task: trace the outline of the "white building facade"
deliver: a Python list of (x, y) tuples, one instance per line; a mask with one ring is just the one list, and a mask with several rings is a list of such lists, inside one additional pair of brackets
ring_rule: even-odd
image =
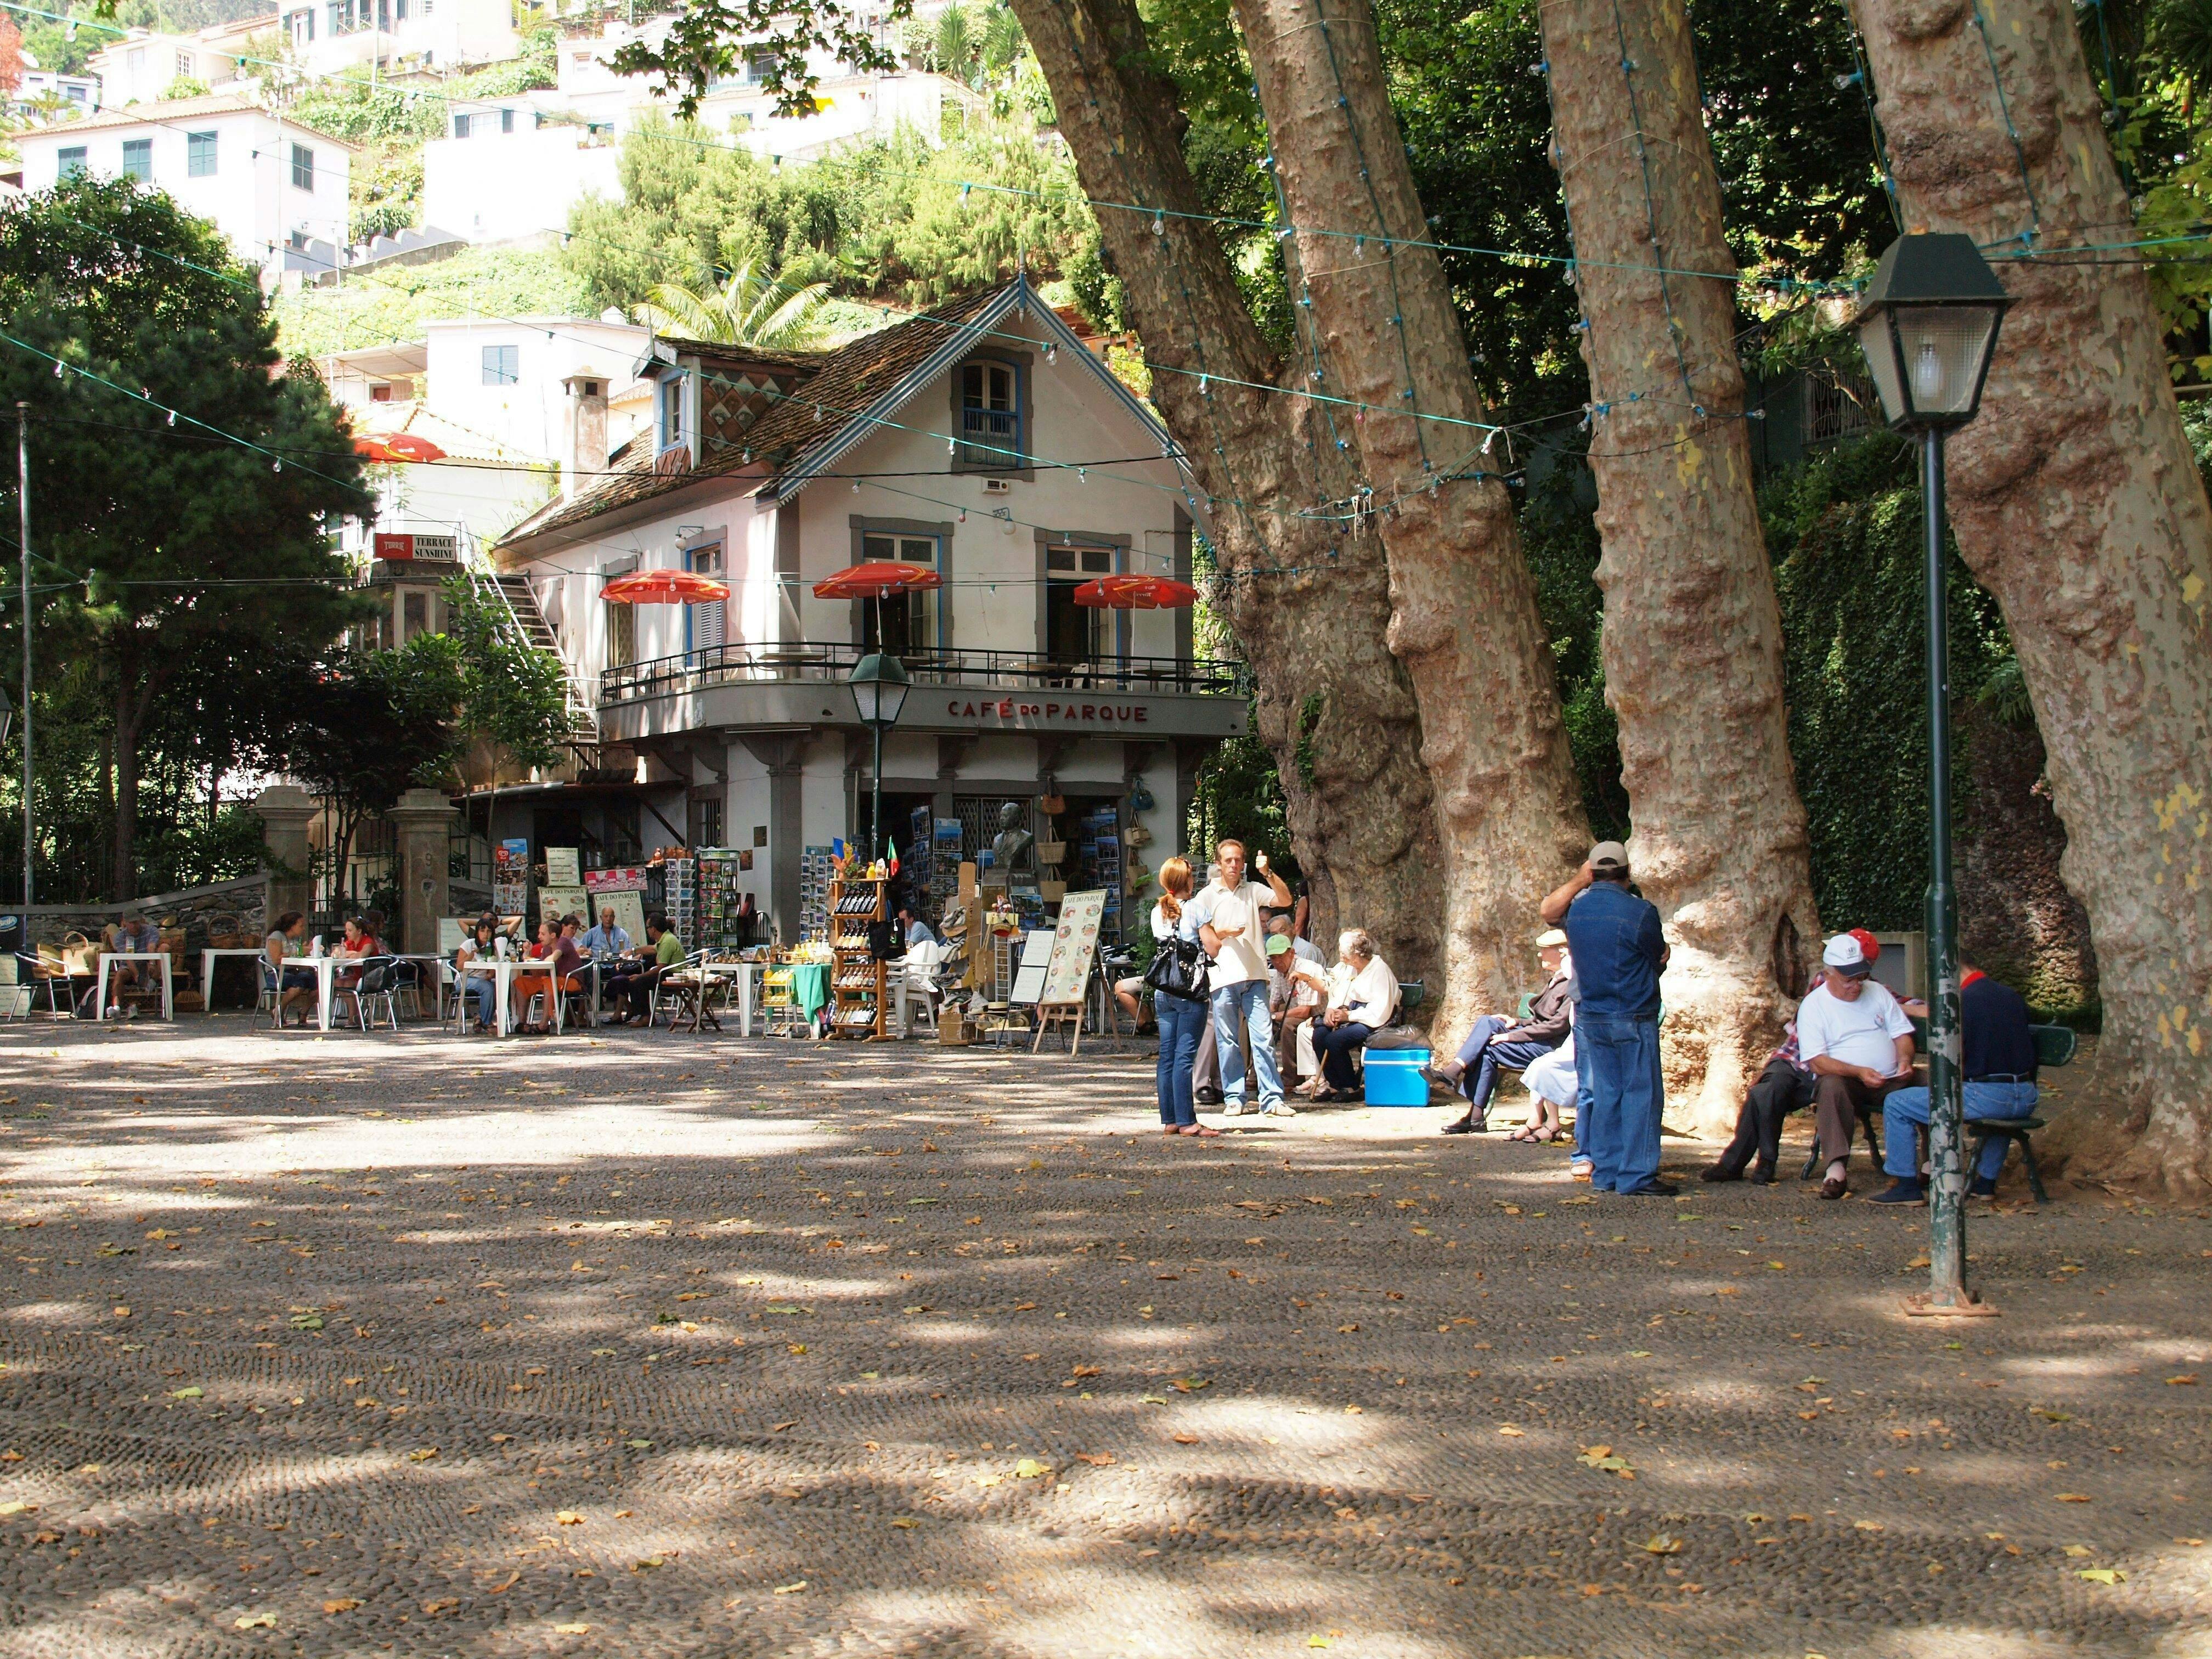
[[(1020, 280), (810, 360), (656, 339), (651, 449), (525, 522), (496, 551), (500, 568), (528, 577), (574, 677), (592, 690), (606, 776), (635, 775), (635, 795), (689, 845), (735, 847), (756, 880), (755, 902), (790, 943), (806, 928), (810, 850), (866, 835), (871, 750), (844, 679), (861, 655), (879, 647), (902, 657), (915, 685), (884, 749), (884, 832), (910, 853), (927, 832), (942, 893), (958, 860), (988, 848), (1008, 804), (1033, 836), (1080, 840), (1060, 878), (1109, 887), (1109, 932), (1122, 931), (1155, 891), (1124, 844), (1178, 848), (1198, 763), (1218, 742), (1246, 728), (1245, 687), (1234, 666), (1194, 661), (1188, 610), (1101, 611), (1074, 603), (1081, 583), (1112, 573), (1188, 579), (1194, 526), (1192, 489), (1164, 428)], [(877, 560), (917, 564), (939, 573), (939, 589), (876, 603), (816, 598), (811, 587), (842, 568)], [(726, 603), (631, 606), (600, 598), (608, 580), (639, 569), (692, 569), (728, 584)], [(1031, 848), (998, 876), (1018, 891), (1042, 878)], [(515, 798), (507, 835), (527, 833), (531, 799)], [(1037, 805), (1063, 799), (1065, 816), (1048, 824)]]
[(100, 81), (99, 106), (108, 108), (161, 101), (178, 80), (196, 81), (212, 92), (255, 79), (264, 65), (252, 60), (271, 42), (279, 18), (274, 13), (185, 33), (134, 27), (90, 55), (87, 66)]
[(330, 75), (374, 64), (396, 74), (422, 69), (447, 71), (509, 59), (519, 54), (520, 44), (511, 0), (289, 0), (278, 20), (295, 61), (310, 75)]
[(185, 210), (212, 222), (227, 237), (236, 257), (273, 283), (285, 267), (288, 252), (317, 240), (343, 246), (349, 222), (349, 190), (353, 146), (230, 95), (218, 94), (108, 111), (84, 120), (15, 134), (27, 191), (43, 191), (75, 173), (134, 179), (171, 195)]

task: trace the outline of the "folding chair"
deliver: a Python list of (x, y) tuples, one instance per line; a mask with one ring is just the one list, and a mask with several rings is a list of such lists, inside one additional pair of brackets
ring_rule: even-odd
[(341, 988), (337, 995), (351, 999), (356, 1023), (364, 1032), (372, 1028), (372, 1011), (380, 1005), (395, 1032), (401, 1029), (395, 1000), (399, 986), (399, 963), (391, 957), (366, 957), (358, 979), (352, 986)]
[(893, 967), (896, 975), (893, 984), (897, 1033), (902, 1037), (910, 1032), (909, 1005), (919, 1005), (927, 1028), (933, 1033), (938, 1028), (937, 1006), (944, 991), (939, 976), (950, 949), (940, 942), (927, 942), (910, 947), (906, 957)]

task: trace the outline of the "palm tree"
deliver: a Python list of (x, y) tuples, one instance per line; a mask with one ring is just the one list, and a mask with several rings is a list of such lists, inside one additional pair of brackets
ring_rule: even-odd
[(969, 80), (977, 43), (966, 8), (957, 0), (939, 18), (931, 51), (939, 72), (964, 82)]
[(716, 288), (709, 273), (697, 287), (669, 282), (655, 286), (651, 301), (633, 307), (637, 320), (656, 331), (716, 343), (770, 349), (803, 348), (812, 343), (819, 332), (818, 314), (831, 292), (828, 283), (815, 283), (793, 289), (781, 275), (771, 277), (758, 273), (756, 261), (748, 261), (731, 273), (726, 282)]
[(1027, 40), (1010, 5), (998, 4), (988, 12), (981, 33), (980, 57), (986, 76), (994, 78), (1010, 74), (1025, 50)]

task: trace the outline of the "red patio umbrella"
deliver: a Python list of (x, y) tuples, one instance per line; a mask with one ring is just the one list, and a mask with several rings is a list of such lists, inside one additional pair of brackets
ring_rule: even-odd
[(416, 434), (402, 433), (382, 439), (383, 445), (395, 458), (415, 462), (432, 462), (447, 459), (447, 452), (428, 439)]
[(679, 604), (711, 603), (726, 599), (731, 591), (726, 584), (695, 573), (672, 569), (640, 570), (610, 580), (601, 591), (604, 599), (622, 603)]
[(1195, 604), (1199, 594), (1192, 585), (1164, 577), (1137, 574), (1117, 574), (1100, 577), (1078, 586), (1072, 597), (1077, 605), (1089, 607), (1138, 610), (1188, 607)]
[(940, 587), (943, 577), (935, 570), (923, 566), (890, 562), (872, 562), (842, 569), (812, 587), (814, 596), (825, 599), (881, 599), (899, 593)]
[(356, 437), (354, 447), (357, 454), (369, 460), (382, 463), (390, 463), (397, 459), (384, 440), (378, 437)]

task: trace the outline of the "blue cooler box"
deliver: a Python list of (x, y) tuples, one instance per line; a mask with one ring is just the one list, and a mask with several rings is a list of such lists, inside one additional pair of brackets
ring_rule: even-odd
[(1430, 1085), (1421, 1070), (1430, 1063), (1431, 1051), (1425, 1048), (1365, 1049), (1364, 1058), (1366, 1103), (1370, 1106), (1394, 1107), (1425, 1107), (1430, 1101)]

